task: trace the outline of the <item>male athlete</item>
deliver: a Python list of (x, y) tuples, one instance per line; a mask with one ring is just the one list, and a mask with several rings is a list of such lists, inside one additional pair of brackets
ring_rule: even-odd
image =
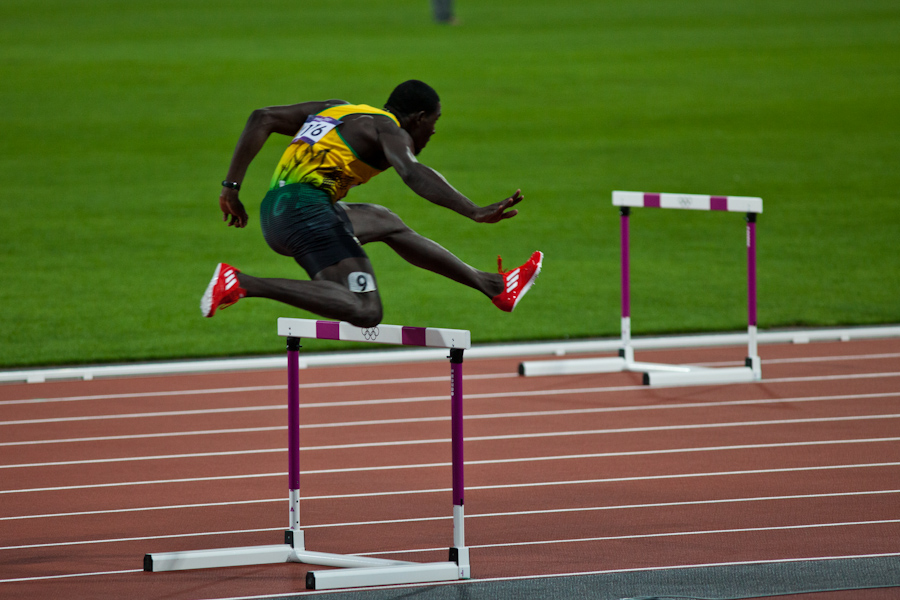
[(229, 226), (244, 228), (249, 219), (237, 192), (249, 166), (273, 131), (294, 138), (278, 164), (260, 208), (262, 233), (267, 242), (277, 253), (293, 257), (309, 275), (310, 281), (253, 277), (221, 262), (200, 302), (205, 318), (245, 297), (262, 297), (276, 300), (325, 317), (346, 321), (365, 328), (380, 324), (383, 312), (374, 270), (361, 245), (376, 241), (384, 242), (408, 262), (483, 292), (503, 311), (512, 311), (539, 275), (544, 254), (536, 251), (523, 266), (504, 273), (498, 257), (498, 273), (483, 272), (468, 265), (440, 245), (416, 233), (387, 208), (373, 204), (341, 202), (350, 190), (392, 166), (410, 189), (426, 199), (480, 223), (495, 223), (518, 214), (513, 207), (524, 198), (520, 190), (502, 201), (481, 208), (456, 190), (438, 173), (415, 159), (431, 138), (442, 109), (437, 93), (423, 81), (411, 80), (396, 86), (383, 110), (366, 105), (352, 105), (339, 99), (260, 109), (252, 113), (238, 141), (218, 203)]

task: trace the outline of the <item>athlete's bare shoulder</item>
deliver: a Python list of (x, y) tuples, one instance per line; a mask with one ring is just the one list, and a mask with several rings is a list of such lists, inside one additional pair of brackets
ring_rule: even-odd
[(311, 116), (333, 107), (350, 104), (347, 101), (338, 99), (331, 99), (333, 100), (319, 101), (310, 101), (297, 104), (292, 107), (294, 109), (299, 113), (303, 113), (307, 116)]
[(391, 166), (384, 155), (382, 139), (385, 134), (402, 131), (391, 118), (384, 115), (365, 113), (346, 115), (342, 120), (341, 135), (345, 141), (362, 160), (372, 166), (383, 170)]

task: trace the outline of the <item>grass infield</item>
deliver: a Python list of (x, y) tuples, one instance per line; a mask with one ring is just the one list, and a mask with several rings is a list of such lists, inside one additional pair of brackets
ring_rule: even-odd
[[(216, 200), (235, 142), (251, 110), (262, 106), (336, 97), (381, 106), (394, 85), (410, 77), (429, 81), (443, 97), (438, 133), (420, 158), (481, 205), (496, 201), (521, 188), (526, 194), (519, 217), (496, 225), (477, 225), (417, 198), (390, 171), (351, 193), (348, 199), (386, 204), (417, 229), (479, 268), (493, 270), (498, 252), (511, 267), (541, 248), (547, 256), (539, 283), (512, 315), (498, 312), (481, 294), (409, 266), (383, 247), (367, 246), (377, 270), (387, 323), (471, 329), (474, 342), (594, 337), (617, 334), (619, 325), (618, 216), (609, 199), (612, 189), (759, 196), (766, 202), (759, 223), (759, 327), (900, 323), (900, 168), (900, 5), (894, 0), (758, 0), (747, 2), (644, 0), (488, 0), (458, 4), (460, 27), (434, 26), (425, 1), (349, 0), (341, 3), (82, 0), (6, 0), (0, 4), (0, 171), (3, 175), (4, 232), (0, 237), (0, 367), (282, 352), (283, 341), (275, 335), (275, 317), (311, 315), (273, 302), (251, 299), (204, 320), (197, 305), (217, 261), (263, 276), (306, 277), (292, 261), (270, 252), (259, 234), (257, 207), (287, 138), (274, 136), (251, 167), (241, 195), (252, 217), (247, 230), (229, 229), (221, 222)], [(639, 209), (632, 216), (632, 310), (634, 334), (739, 330), (746, 325), (744, 222), (740, 215)], [(314, 342), (317, 350), (348, 345)]]

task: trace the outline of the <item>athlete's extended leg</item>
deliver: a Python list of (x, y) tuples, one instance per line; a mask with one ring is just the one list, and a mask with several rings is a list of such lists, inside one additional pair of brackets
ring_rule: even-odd
[(412, 264), (444, 276), (480, 291), (490, 298), (495, 305), (502, 310), (511, 312), (530, 289), (542, 269), (543, 252), (534, 252), (528, 261), (520, 267), (504, 272), (498, 258), (498, 274), (478, 270), (466, 264), (442, 246), (412, 230), (397, 216), (387, 208), (372, 204), (341, 204), (353, 226), (354, 232), (361, 244), (377, 241), (386, 243), (403, 258)]
[(346, 321), (361, 327), (373, 327), (382, 320), (382, 304), (375, 282), (374, 273), (369, 259), (355, 257), (345, 259), (334, 265), (325, 268), (314, 276), (311, 281), (271, 278), (259, 278), (240, 273), (238, 277), (241, 287), (246, 290), (247, 297), (261, 297), (276, 300), (325, 317)]
[(323, 269), (310, 281), (273, 278), (257, 278), (241, 272), (227, 264), (221, 263), (217, 266), (211, 281), (201, 300), (201, 313), (207, 317), (212, 317), (218, 308), (224, 308), (246, 297), (259, 297), (273, 299), (322, 316), (347, 321), (361, 327), (371, 327), (378, 324), (382, 317), (382, 305), (369, 259), (362, 257), (345, 258), (335, 264)]
[(470, 266), (439, 244), (419, 234), (407, 226), (398, 216), (388, 209), (380, 205), (360, 203), (348, 203), (343, 206), (353, 226), (354, 232), (361, 244), (373, 242), (384, 242), (406, 261), (416, 266), (444, 276), (480, 291), (491, 299), (503, 291), (503, 278), (501, 274), (482, 271)]

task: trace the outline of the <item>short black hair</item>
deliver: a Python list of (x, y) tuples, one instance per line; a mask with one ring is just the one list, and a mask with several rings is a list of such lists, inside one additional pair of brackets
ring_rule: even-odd
[(388, 99), (385, 108), (391, 110), (398, 117), (423, 111), (427, 114), (432, 114), (437, 110), (440, 99), (436, 91), (430, 85), (418, 80), (409, 80), (400, 84), (393, 90)]

